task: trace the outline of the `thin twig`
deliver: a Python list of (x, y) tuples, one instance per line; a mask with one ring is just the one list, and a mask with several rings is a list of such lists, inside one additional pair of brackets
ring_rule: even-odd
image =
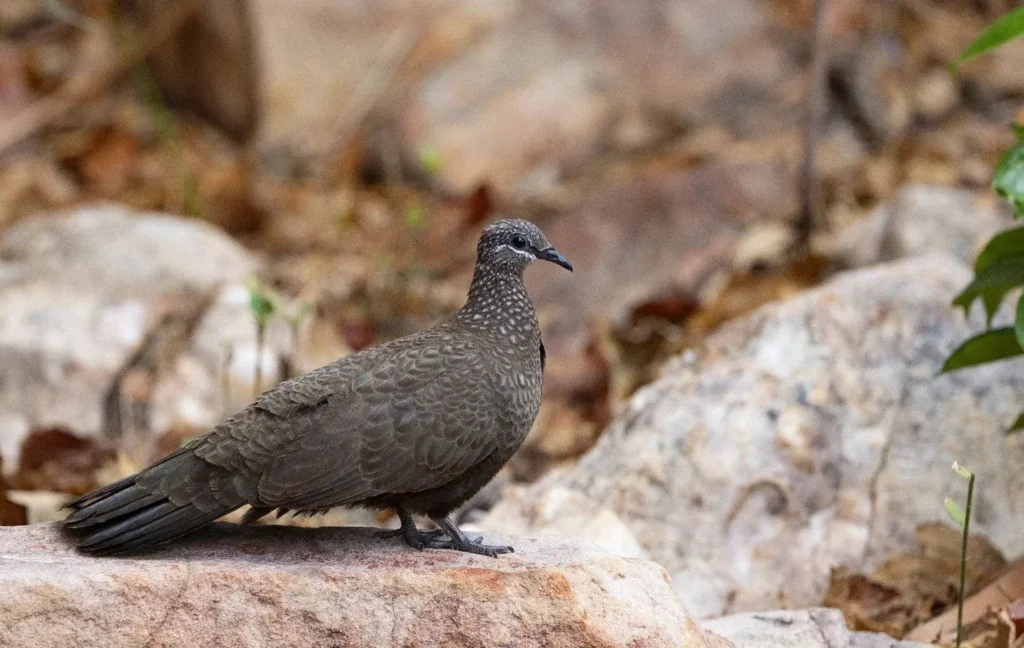
[(262, 374), (264, 349), (265, 345), (266, 323), (262, 321), (257, 321), (256, 338), (256, 352), (255, 369), (253, 393), (254, 400), (257, 399), (262, 392), (262, 384), (263, 378)]
[(827, 62), (825, 31), (825, 19), (828, 9), (828, 0), (815, 0), (812, 31), (811, 65), (806, 94), (803, 139), (803, 162), (800, 177), (800, 211), (797, 223), (797, 241), (803, 252), (809, 253), (811, 245), (811, 239), (816, 225), (819, 221), (818, 212), (819, 208), (816, 166), (816, 151), (825, 105), (826, 76)]
[(173, 36), (186, 21), (198, 12), (206, 0), (182, 0), (157, 16), (145, 29), (138, 41), (138, 46), (127, 52), (120, 51), (116, 48), (88, 69), (81, 71), (64, 83), (61, 87), (30, 105), (0, 125), (0, 154), (27, 137), (38, 132), (111, 84), (129, 67), (136, 61), (143, 59)]

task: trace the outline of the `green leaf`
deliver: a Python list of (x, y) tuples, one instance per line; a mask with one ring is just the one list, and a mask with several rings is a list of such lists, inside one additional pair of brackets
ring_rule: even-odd
[(952, 465), (952, 470), (959, 476), (965, 480), (969, 480), (973, 476), (970, 470), (965, 467), (954, 461)]
[(962, 307), (966, 313), (976, 299), (982, 298), (990, 326), (992, 317), (995, 313), (1005, 294), (1017, 286), (1024, 285), (1024, 256), (1013, 255), (996, 259), (977, 272), (974, 281), (969, 285), (954, 299), (953, 304)]
[(420, 205), (418, 201), (413, 200), (406, 203), (405, 214), (406, 224), (410, 229), (417, 230), (421, 230), (425, 227), (426, 221), (426, 214), (424, 208)]
[(1018, 432), (1024, 428), (1024, 412), (1022, 412), (1016, 419), (1012, 425), (1006, 430), (1005, 434), (1009, 435)]
[(975, 272), (980, 273), (997, 260), (1014, 256), (1024, 257), (1024, 226), (1002, 232), (993, 237), (979, 254), (975, 263)]
[(959, 58), (952, 63), (951, 69), (954, 74), (960, 64), (996, 48), (1024, 33), (1024, 7), (1020, 7), (1006, 14), (997, 20), (984, 30), (974, 42), (966, 48)]
[(993, 189), (1002, 197), (1010, 202), (1014, 210), (1015, 217), (1021, 217), (1024, 213), (1024, 142), (1019, 142), (1004, 152), (997, 163), (992, 184)]
[(420, 149), (418, 156), (419, 165), (421, 170), (428, 175), (432, 176), (436, 176), (443, 170), (443, 159), (439, 151), (435, 147), (427, 146)]
[(1020, 345), (1024, 348), (1024, 294), (1018, 301), (1016, 310), (1014, 328), (1018, 343)]
[(250, 296), (249, 308), (254, 318), (260, 326), (265, 326), (275, 309), (275, 304), (273, 299), (254, 277), (247, 281), (247, 286)]
[(945, 498), (944, 502), (945, 508), (950, 518), (961, 527), (963, 527), (966, 519), (963, 511), (956, 502), (949, 498)]
[(1014, 328), (1007, 327), (988, 331), (977, 336), (970, 338), (951, 354), (944, 364), (940, 373), (944, 373), (980, 364), (993, 362), (1020, 355), (1024, 352), (1017, 340)]

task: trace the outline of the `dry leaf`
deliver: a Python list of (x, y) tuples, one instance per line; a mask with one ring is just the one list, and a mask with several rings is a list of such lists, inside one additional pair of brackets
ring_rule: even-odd
[(23, 441), (20, 462), (17, 472), (10, 482), (11, 488), (19, 490), (45, 490), (82, 495), (101, 485), (96, 482), (96, 474), (101, 466), (112, 459), (114, 453), (99, 447), (94, 441), (76, 436), (65, 430), (53, 428), (33, 432)]

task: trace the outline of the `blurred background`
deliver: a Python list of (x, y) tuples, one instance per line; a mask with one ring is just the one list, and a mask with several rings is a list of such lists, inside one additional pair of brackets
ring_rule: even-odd
[[(665, 360), (691, 347), (728, 319), (817, 284), (835, 272), (942, 245), (970, 259), (979, 241), (1010, 221), (987, 187), (1024, 98), (1024, 43), (1012, 43), (950, 75), (948, 64), (993, 20), (1015, 6), (1008, 0), (452, 0), (2, 0), (0, 21), (0, 525), (57, 519), (66, 500), (135, 470), (198, 434), (280, 380), (361, 348), (423, 328), (462, 305), (472, 268), (476, 237), (487, 220), (509, 214), (535, 220), (577, 268), (573, 275), (540, 266), (528, 272), (550, 353), (544, 407), (527, 443), (500, 478), (463, 512), (470, 522), (511, 484), (530, 483), (590, 450), (623, 400), (654, 378)], [(382, 522), (345, 511), (327, 521)], [(979, 216), (969, 223), (954, 217), (966, 209)]]

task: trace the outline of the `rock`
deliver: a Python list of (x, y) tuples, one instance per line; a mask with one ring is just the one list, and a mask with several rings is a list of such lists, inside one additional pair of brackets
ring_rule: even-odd
[(549, 190), (563, 174), (609, 148), (633, 150), (657, 143), (668, 132), (715, 123), (742, 137), (776, 133), (781, 125), (797, 124), (802, 76), (791, 40), (770, 6), (753, 0), (732, 0), (711, 7), (700, 0), (640, 0), (626, 4), (610, 0), (577, 0), (555, 4), (538, 0), (480, 0), (335, 3), (324, 0), (302, 0), (285, 5), (271, 0), (259, 0), (255, 5), (261, 52), (266, 62), (266, 120), (260, 147), (268, 163), (279, 163), (283, 150), (307, 159), (331, 154), (340, 137), (365, 121), (376, 127), (370, 153), (381, 160), (401, 159), (414, 168), (425, 150), (441, 162), (431, 175), (447, 190), (469, 193), (484, 180), (501, 195), (528, 196)]
[(846, 626), (842, 614), (837, 610), (825, 608), (813, 608), (805, 610), (794, 610), (740, 614), (707, 621), (704, 626), (729, 640), (738, 648), (926, 648), (925, 644), (907, 641), (899, 641), (883, 634), (850, 631)]
[(398, 542), (373, 539), (371, 529), (305, 529), (220, 525), (184, 542), (139, 558), (96, 558), (78, 554), (64, 543), (55, 524), (0, 529), (0, 554), (5, 558), (0, 577), (0, 644), (6, 648), (78, 645), (131, 646), (204, 646), (272, 645), (277, 646), (566, 646), (729, 647), (728, 643), (701, 631), (674, 599), (665, 571), (653, 563), (613, 557), (582, 541), (550, 538), (511, 540), (518, 552), (497, 560), (447, 551), (413, 551)]
[(989, 192), (977, 193), (973, 191), (926, 185), (912, 185), (903, 188), (891, 202), (881, 205), (867, 219), (854, 224), (840, 234), (833, 254), (843, 267), (858, 267), (928, 253), (949, 253), (967, 263), (973, 263), (976, 255), (993, 234), (1011, 225), (1013, 221), (1009, 208)]
[(578, 351), (587, 340), (587, 325), (597, 317), (621, 324), (633, 308), (655, 297), (680, 294), (696, 300), (710, 278), (731, 268), (745, 228), (751, 224), (780, 218), (796, 207), (794, 185), (784, 165), (772, 164), (716, 165), (639, 179), (622, 186), (598, 191), (563, 212), (545, 228), (551, 238), (579, 270), (568, 279), (548, 273), (532, 273), (526, 279), (545, 326), (545, 343), (551, 355)]
[[(528, 503), (532, 527), (536, 533), (570, 535), (586, 538), (602, 549), (616, 555), (628, 558), (647, 558), (645, 551), (630, 530), (611, 509), (595, 503), (578, 492), (556, 486), (544, 492), (540, 499)], [(474, 527), (486, 531), (500, 531), (500, 521), (492, 517)], [(522, 496), (522, 489), (513, 488), (505, 494), (506, 502), (513, 501)]]
[(6, 232), (0, 244), (0, 453), (6, 458), (5, 469), (12, 472), (17, 466), (21, 442), (32, 430), (47, 427), (64, 428), (81, 437), (100, 438), (109, 420), (107, 397), (123, 370), (171, 314), (179, 311), (182, 301), (190, 307), (213, 293), (221, 282), (239, 282), (256, 268), (255, 258), (217, 229), (203, 222), (161, 214), (134, 214), (121, 206), (103, 205), (27, 220)]
[(937, 372), (952, 349), (983, 326), (978, 316), (969, 323), (948, 302), (972, 278), (969, 269), (950, 257), (932, 256), (844, 274), (826, 285), (727, 324), (697, 349), (669, 362), (658, 381), (636, 393), (595, 446), (573, 469), (541, 479), (515, 501), (500, 502), (481, 523), (519, 534), (538, 527), (534, 510), (554, 488), (577, 492), (577, 497), (559, 496), (568, 505), (546, 507), (545, 519), (571, 518), (581, 507), (580, 496), (610, 510), (630, 529), (648, 555), (670, 570), (684, 605), (699, 618), (772, 607), (782, 601), (791, 606), (818, 605), (828, 585), (830, 569), (840, 566), (867, 573), (894, 553), (912, 550), (918, 524), (944, 519), (943, 497), (963, 497), (964, 484), (949, 468), (956, 459), (980, 475), (971, 530), (986, 536), (1007, 556), (1024, 552), (1024, 539), (1019, 532), (1020, 503), (1015, 494), (1024, 490), (1024, 437), (1001, 434), (1018, 415), (1024, 383), (1024, 364), (1013, 361), (937, 377)]

